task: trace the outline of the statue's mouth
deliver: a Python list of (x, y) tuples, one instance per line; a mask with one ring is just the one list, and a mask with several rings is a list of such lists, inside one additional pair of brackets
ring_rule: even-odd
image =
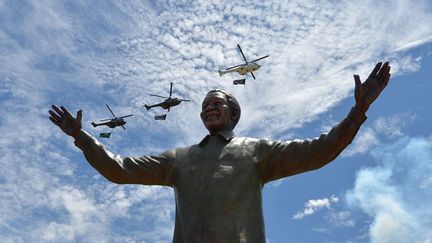
[(209, 111), (211, 112), (207, 112), (205, 117), (207, 121), (208, 120), (214, 118), (219, 118), (220, 116), (219, 112), (213, 111)]

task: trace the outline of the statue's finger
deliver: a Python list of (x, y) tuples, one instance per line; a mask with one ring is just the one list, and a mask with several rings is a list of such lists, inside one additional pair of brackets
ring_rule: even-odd
[(359, 75), (353, 75), (355, 83), (355, 87), (358, 88), (356, 87), (360, 87), (361, 83), (361, 81)]
[(77, 119), (80, 123), (81, 122), (82, 116), (82, 110), (79, 110), (77, 113)]
[(383, 89), (387, 83), (389, 79), (390, 71), (390, 66), (386, 66), (385, 68), (386, 69), (382, 71), (382, 74), (380, 74), (378, 81), (381, 87), (382, 85)]
[(355, 93), (360, 93), (361, 89), (361, 81), (359, 75), (353, 75), (355, 83)]
[(389, 72), (388, 75), (385, 77), (383, 82), (381, 86), (383, 90), (385, 87), (386, 87), (390, 79), (391, 75)]
[(60, 106), (61, 109), (67, 117), (73, 117), (71, 113), (63, 106)]
[(370, 74), (368, 78), (369, 79), (373, 78), (375, 75), (376, 77), (376, 75), (380, 68), (382, 64), (382, 62), (378, 62), (373, 70)]
[(63, 118), (67, 117), (66, 116), (63, 111), (60, 110), (57, 106), (53, 105), (52, 106), (53, 110), (59, 114), (57, 115), (59, 115)]
[(385, 73), (388, 72), (389, 72), (388, 65), (389, 67), (389, 62), (385, 62), (384, 64), (379, 71), (377, 75), (378, 79), (382, 78)]
[(49, 118), (55, 125), (60, 126), (60, 122), (55, 119), (54, 118), (50, 116)]
[(50, 119), (52, 117), (54, 119), (58, 122), (60, 123), (62, 119), (58, 114), (51, 110), (49, 110), (49, 114), (51, 115)]

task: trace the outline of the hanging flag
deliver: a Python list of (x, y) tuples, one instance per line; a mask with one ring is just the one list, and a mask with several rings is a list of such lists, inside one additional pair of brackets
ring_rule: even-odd
[(244, 85), (246, 80), (247, 79), (236, 79), (238, 80), (234, 80), (233, 83), (235, 85), (239, 85), (240, 84)]
[(100, 133), (99, 137), (104, 138), (109, 138), (111, 134), (112, 133)]
[(163, 114), (165, 115), (157, 115), (153, 118), (156, 120), (165, 120), (167, 115), (168, 114)]

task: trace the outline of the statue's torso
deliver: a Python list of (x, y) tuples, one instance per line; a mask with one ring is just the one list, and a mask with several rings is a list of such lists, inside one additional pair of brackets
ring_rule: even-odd
[(203, 146), (197, 145), (182, 149), (177, 149), (173, 173), (173, 181), (176, 197), (176, 228), (174, 236), (174, 242), (265, 242), (262, 211), (261, 194), (262, 185), (255, 155), (256, 140), (248, 138), (234, 138), (230, 141), (225, 141), (219, 137), (211, 137)]

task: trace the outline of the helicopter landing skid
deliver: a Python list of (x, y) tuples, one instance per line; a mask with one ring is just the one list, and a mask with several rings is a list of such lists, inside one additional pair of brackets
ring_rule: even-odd
[(238, 80), (234, 80), (233, 83), (235, 85), (241, 85), (239, 84), (244, 85), (245, 85), (246, 79), (236, 79)]
[(165, 115), (158, 115), (154, 116), (154, 119), (157, 120), (166, 120), (166, 118), (167, 114), (163, 114)]

